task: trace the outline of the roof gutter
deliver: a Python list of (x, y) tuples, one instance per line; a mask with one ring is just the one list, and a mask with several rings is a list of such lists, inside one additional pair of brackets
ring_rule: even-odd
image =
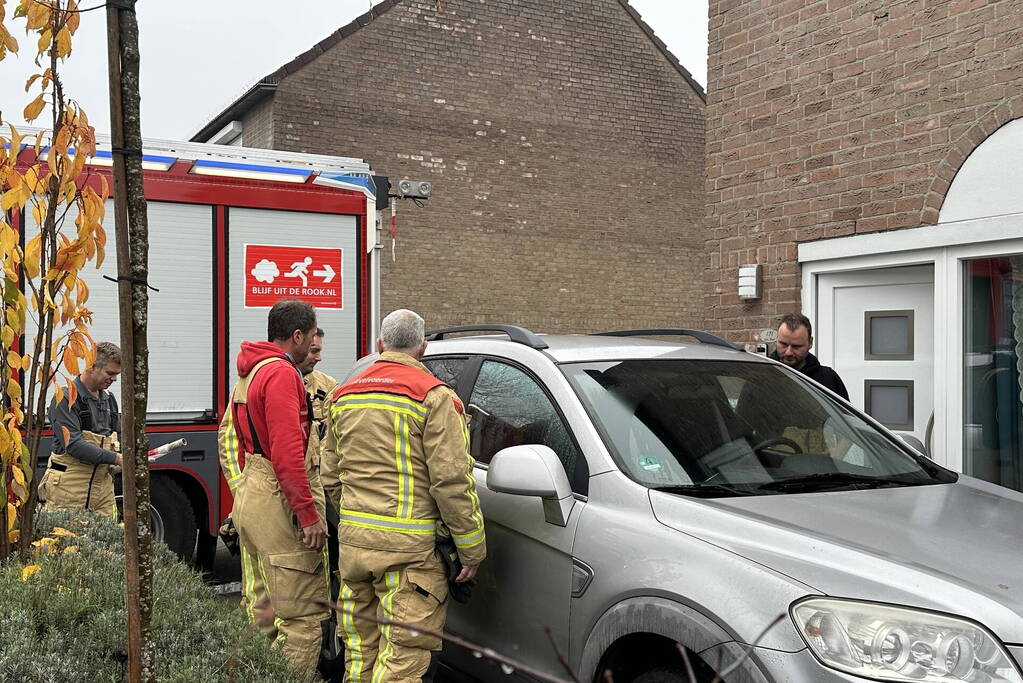
[(207, 123), (188, 140), (192, 142), (207, 142), (218, 132), (235, 120), (240, 120), (250, 110), (265, 99), (273, 95), (277, 88), (278, 82), (277, 78), (268, 77), (257, 83)]

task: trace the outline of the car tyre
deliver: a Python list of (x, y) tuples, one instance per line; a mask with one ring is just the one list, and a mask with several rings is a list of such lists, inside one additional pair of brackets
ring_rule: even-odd
[(150, 486), (151, 502), (151, 526), (154, 540), (161, 541), (183, 560), (188, 561), (193, 557), (196, 543), (197, 525), (192, 505), (185, 491), (175, 482), (167, 477), (152, 477)]

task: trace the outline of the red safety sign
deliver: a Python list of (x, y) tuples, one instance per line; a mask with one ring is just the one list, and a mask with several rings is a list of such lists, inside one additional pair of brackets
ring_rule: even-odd
[(342, 309), (342, 249), (246, 244), (244, 261), (245, 275), (245, 307), (270, 307), (283, 298), (295, 298), (310, 302), (318, 308)]

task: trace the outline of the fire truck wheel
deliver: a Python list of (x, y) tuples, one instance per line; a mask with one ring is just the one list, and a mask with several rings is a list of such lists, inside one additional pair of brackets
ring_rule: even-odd
[(186, 561), (190, 561), (194, 554), (196, 542), (197, 526), (193, 509), (189, 497), (177, 483), (165, 476), (153, 476), (151, 480), (151, 524), (154, 540), (162, 541), (176, 554)]

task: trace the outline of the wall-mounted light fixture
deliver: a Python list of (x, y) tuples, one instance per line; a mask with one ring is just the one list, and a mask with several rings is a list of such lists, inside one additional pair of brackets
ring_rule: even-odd
[(746, 300), (751, 300), (760, 299), (762, 295), (761, 288), (760, 265), (757, 264), (739, 266), (738, 275), (738, 298)]

